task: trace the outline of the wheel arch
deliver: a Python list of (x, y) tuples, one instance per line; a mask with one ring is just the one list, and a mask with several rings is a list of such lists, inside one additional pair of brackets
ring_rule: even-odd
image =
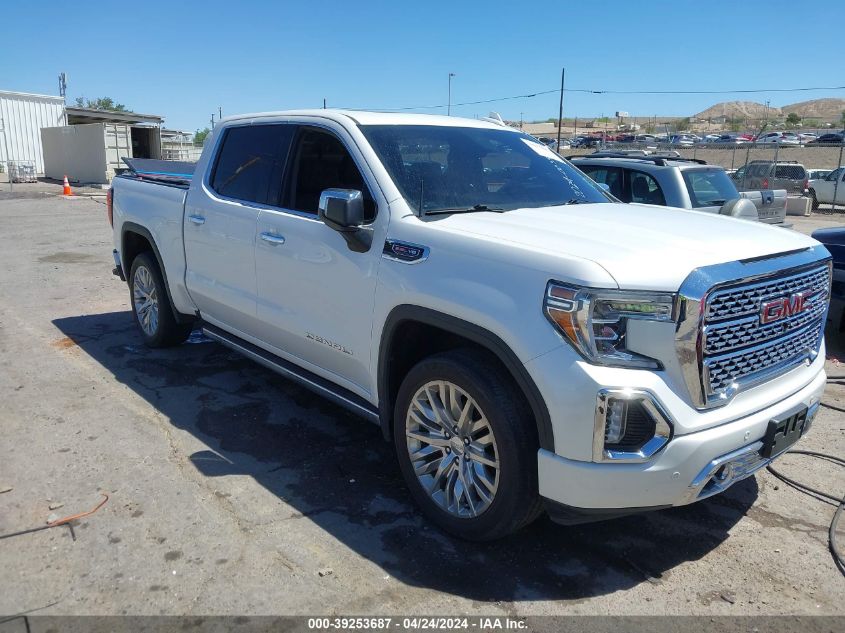
[[(389, 439), (392, 433), (391, 421), (396, 395), (407, 365), (411, 362), (396, 353), (401, 333), (421, 328), (428, 333), (434, 330), (445, 339), (446, 349), (459, 347), (461, 340), (471, 346), (483, 349), (495, 356), (514, 381), (530, 408), (536, 423), (540, 447), (554, 452), (554, 435), (550, 416), (545, 402), (540, 392), (524, 365), (510, 348), (500, 337), (486, 329), (457, 317), (415, 305), (404, 304), (395, 307), (389, 314), (383, 327), (378, 354), (377, 384), (380, 422), (385, 438)], [(426, 344), (426, 350), (417, 360), (443, 350), (443, 346)]]
[(151, 251), (155, 258), (164, 282), (168, 300), (175, 320), (179, 323), (187, 323), (193, 320), (192, 316), (179, 313), (175, 307), (165, 266), (154, 237), (147, 228), (133, 222), (124, 222), (121, 228), (121, 248), (120, 255), (123, 268), (126, 274), (128, 284), (133, 260), (142, 252)]

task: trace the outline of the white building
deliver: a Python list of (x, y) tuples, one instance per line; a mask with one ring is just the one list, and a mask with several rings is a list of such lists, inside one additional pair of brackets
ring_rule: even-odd
[(0, 116), (2, 120), (0, 136), (0, 160), (4, 165), (11, 161), (33, 161), (36, 173), (44, 173), (44, 165), (41, 135), (41, 128), (67, 125), (67, 120), (64, 99), (60, 97), (7, 91), (0, 91)]

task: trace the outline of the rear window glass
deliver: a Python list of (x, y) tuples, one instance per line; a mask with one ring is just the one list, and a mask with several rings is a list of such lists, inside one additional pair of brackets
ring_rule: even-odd
[(211, 186), (213, 190), (224, 196), (250, 202), (274, 205), (278, 204), (284, 164), (293, 134), (293, 125), (252, 125), (231, 128), (226, 131), (212, 178)]
[(779, 165), (776, 167), (775, 178), (783, 178), (797, 180), (805, 179), (805, 171), (803, 167), (799, 165)]
[(760, 177), (768, 175), (772, 164), (766, 163), (760, 164), (753, 164), (748, 167), (746, 175), (750, 177)]
[(713, 206), (722, 206), (725, 202), (740, 197), (734, 184), (723, 170), (717, 169), (697, 170), (684, 170), (682, 174), (687, 186), (693, 208)]

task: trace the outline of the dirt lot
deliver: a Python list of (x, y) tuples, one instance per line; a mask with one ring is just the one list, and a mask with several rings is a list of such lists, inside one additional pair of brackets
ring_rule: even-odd
[[(784, 486), (765, 471), (719, 496), (692, 506), (586, 526), (563, 528), (544, 520), (503, 541), (487, 545), (466, 544), (444, 535), (421, 518), (410, 502), (389, 449), (376, 429), (200, 336), (175, 350), (144, 349), (130, 319), (127, 287), (111, 275), (111, 238), (102, 202), (31, 194), (25, 198), (0, 195), (0, 412), (0, 535), (44, 525), (50, 514), (63, 516), (92, 508), (106, 492), (110, 499), (100, 511), (75, 524), (0, 540), (0, 615), (36, 610), (45, 614), (297, 614), (353, 613), (500, 614), (845, 614), (845, 579), (836, 571), (827, 547), (827, 530), (834, 508)], [(826, 462), (786, 455), (779, 464), (784, 472), (837, 494), (845, 493), (845, 472)], [(802, 447), (845, 455), (845, 415), (824, 407)], [(845, 406), (845, 367), (829, 359), (830, 382), (825, 403)], [(801, 230), (845, 221), (829, 217), (795, 220)]]

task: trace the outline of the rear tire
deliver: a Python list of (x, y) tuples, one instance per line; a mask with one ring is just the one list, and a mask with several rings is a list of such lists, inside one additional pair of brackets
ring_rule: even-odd
[(487, 541), (500, 538), (525, 526), (539, 515), (542, 507), (538, 493), (537, 468), (538, 443), (535, 422), (529, 408), (509, 375), (489, 353), (473, 350), (455, 350), (426, 358), (413, 367), (403, 381), (397, 396), (393, 424), (394, 443), (402, 473), (414, 499), (428, 518), (447, 532), (468, 540)]
[(180, 344), (186, 340), (193, 328), (193, 323), (181, 324), (176, 321), (159, 266), (152, 253), (145, 252), (136, 256), (131, 265), (129, 279), (130, 303), (133, 309), (133, 317), (145, 344), (151, 348), (167, 347)]

